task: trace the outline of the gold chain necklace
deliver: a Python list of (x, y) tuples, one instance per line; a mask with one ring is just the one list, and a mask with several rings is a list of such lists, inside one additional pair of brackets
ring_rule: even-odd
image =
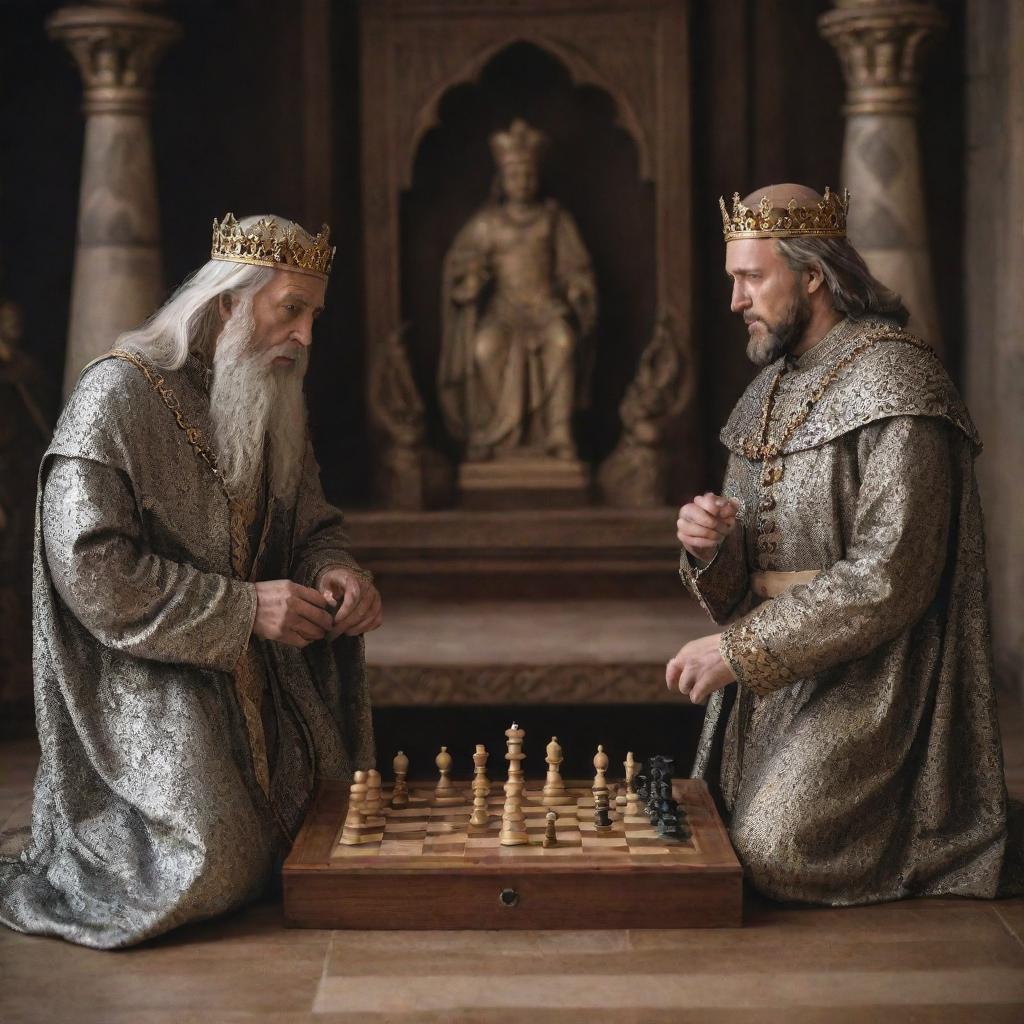
[(745, 438), (741, 443), (743, 453), (750, 459), (764, 462), (762, 481), (766, 486), (780, 481), (784, 473), (782, 465), (775, 465), (785, 445), (806, 421), (816, 405), (833, 384), (837, 381), (841, 373), (881, 341), (888, 338), (911, 342), (923, 347), (928, 347), (894, 326), (887, 325), (860, 342), (832, 367), (784, 425), (780, 434), (773, 440), (769, 439), (770, 424), (779, 385), (787, 370), (784, 365), (777, 371), (769, 387), (763, 404), (759, 438), (756, 442)]
[(133, 353), (122, 349), (112, 349), (109, 355), (126, 360), (140, 370), (148, 382), (174, 416), (177, 424), (182, 430), (197, 456), (205, 462), (217, 481), (228, 502), (232, 568), (238, 578), (245, 579), (249, 573), (252, 556), (248, 533), (249, 525), (255, 517), (255, 502), (239, 500), (229, 490), (217, 465), (217, 456), (209, 447), (200, 428), (188, 424), (178, 398), (173, 390), (165, 386), (165, 378)]

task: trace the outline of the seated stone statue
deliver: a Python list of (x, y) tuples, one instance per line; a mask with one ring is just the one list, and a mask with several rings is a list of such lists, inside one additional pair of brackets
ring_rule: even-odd
[(545, 136), (518, 119), (507, 132), (497, 133), (489, 140), (498, 167), (501, 199), (481, 208), (458, 234), (446, 256), (443, 279), (443, 344), (439, 375), (439, 393), (446, 424), (452, 435), (466, 444), (467, 462), (504, 456), (516, 449), (571, 460), (577, 455), (571, 431), (573, 411), (587, 390), (578, 369), (583, 345), (596, 320), (596, 289), (589, 258), (572, 217), (552, 199), (538, 199), (538, 162)]

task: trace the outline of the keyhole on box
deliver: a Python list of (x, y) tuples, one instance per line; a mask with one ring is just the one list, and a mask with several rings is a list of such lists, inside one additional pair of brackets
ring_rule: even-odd
[(519, 895), (516, 890), (509, 888), (503, 888), (499, 895), (499, 903), (504, 907), (515, 907), (519, 901)]

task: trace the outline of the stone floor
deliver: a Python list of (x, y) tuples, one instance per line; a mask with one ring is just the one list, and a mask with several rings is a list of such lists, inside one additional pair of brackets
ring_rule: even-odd
[[(291, 1024), (451, 1022), (549, 1024), (628, 1024), (868, 1022), (1019, 1022), (1024, 1019), (1024, 899), (1003, 901), (925, 900), (842, 910), (796, 909), (749, 898), (744, 928), (687, 931), (468, 933), (368, 933), (285, 930), (277, 903), (264, 903), (217, 922), (191, 927), (141, 948), (118, 953), (94, 952), (54, 940), (23, 936), (0, 928), (0, 1020), (7, 1024)], [(27, 809), (36, 752), (30, 742), (0, 745), (0, 820), (23, 817)], [(1024, 716), (1016, 705), (1003, 708), (1008, 785), (1015, 796), (1024, 797)]]

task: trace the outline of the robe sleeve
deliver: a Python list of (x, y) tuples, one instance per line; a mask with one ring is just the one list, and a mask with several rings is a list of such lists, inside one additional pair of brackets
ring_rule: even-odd
[(370, 573), (360, 567), (350, 552), (350, 536), (341, 511), (327, 501), (322, 488), (319, 468), (310, 442), (307, 438), (302, 477), (299, 488), (290, 575), (294, 581), (309, 587), (316, 587), (322, 574), (329, 568), (342, 566), (368, 578), (372, 578)]
[[(684, 583), (713, 621), (717, 624), (722, 624), (729, 620), (748, 594), (749, 588), (749, 576), (746, 554), (742, 519), (722, 543), (710, 562), (706, 563), (691, 557), (685, 549), (681, 550), (679, 573)], [(744, 499), (738, 456), (730, 455), (722, 491), (723, 496)]]
[(935, 598), (947, 556), (947, 540), (953, 500), (952, 454), (948, 429), (939, 420), (926, 417), (896, 417), (862, 428), (857, 444), (861, 479), (853, 525), (845, 558), (820, 573), (811, 584), (797, 586), (759, 607), (723, 631), (719, 648), (742, 684), (761, 695), (866, 655), (915, 624)]
[(148, 550), (137, 506), (129, 482), (121, 470), (87, 459), (55, 456), (45, 480), (41, 513), (46, 560), (54, 588), (73, 615), (103, 645), (139, 658), (232, 672), (248, 642), (257, 607), (254, 585), (159, 556)]

